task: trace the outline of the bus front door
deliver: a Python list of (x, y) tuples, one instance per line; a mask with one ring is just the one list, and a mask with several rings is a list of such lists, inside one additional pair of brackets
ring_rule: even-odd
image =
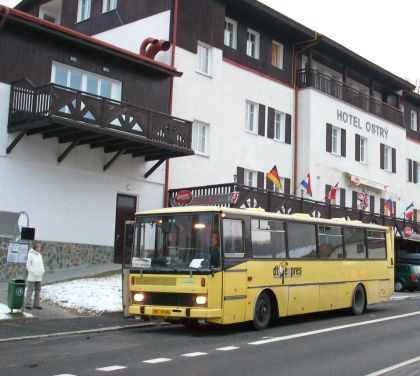
[(245, 320), (245, 316), (247, 296), (247, 271), (244, 267), (246, 263), (241, 263), (241, 264), (225, 269), (223, 279), (223, 324), (241, 322)]

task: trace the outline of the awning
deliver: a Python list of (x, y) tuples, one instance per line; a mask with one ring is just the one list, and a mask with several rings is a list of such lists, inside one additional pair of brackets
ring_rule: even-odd
[(346, 172), (345, 174), (347, 175), (352, 183), (357, 186), (364, 186), (380, 191), (386, 192), (388, 187), (387, 185), (381, 182), (380, 182), (357, 175), (350, 172)]

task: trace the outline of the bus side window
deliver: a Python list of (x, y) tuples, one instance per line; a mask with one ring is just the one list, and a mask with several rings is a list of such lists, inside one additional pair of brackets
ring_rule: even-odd
[(244, 258), (243, 236), (244, 230), (243, 232), (244, 225), (242, 220), (224, 219), (223, 222), (223, 249), (225, 257), (236, 258)]

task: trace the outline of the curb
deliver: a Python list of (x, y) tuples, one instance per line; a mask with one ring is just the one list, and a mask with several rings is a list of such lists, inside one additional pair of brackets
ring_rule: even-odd
[(169, 323), (163, 323), (165, 322), (160, 323), (156, 322), (157, 323), (146, 323), (130, 325), (119, 325), (105, 328), (91, 329), (73, 331), (65, 332), (60, 332), (47, 334), (33, 335), (29, 336), (13, 337), (8, 338), (0, 339), (0, 343), (13, 342), (25, 340), (40, 339), (56, 337), (65, 336), (85, 334), (99, 333), (112, 331), (123, 330), (134, 328), (150, 327), (172, 325)]

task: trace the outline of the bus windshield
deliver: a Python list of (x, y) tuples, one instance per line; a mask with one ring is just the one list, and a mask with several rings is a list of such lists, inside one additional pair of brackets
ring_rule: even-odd
[(160, 215), (143, 216), (137, 217), (133, 251), (131, 264), (132, 268), (143, 268), (157, 270), (207, 269), (220, 267), (220, 252), (217, 221), (218, 216), (213, 214), (195, 214)]

